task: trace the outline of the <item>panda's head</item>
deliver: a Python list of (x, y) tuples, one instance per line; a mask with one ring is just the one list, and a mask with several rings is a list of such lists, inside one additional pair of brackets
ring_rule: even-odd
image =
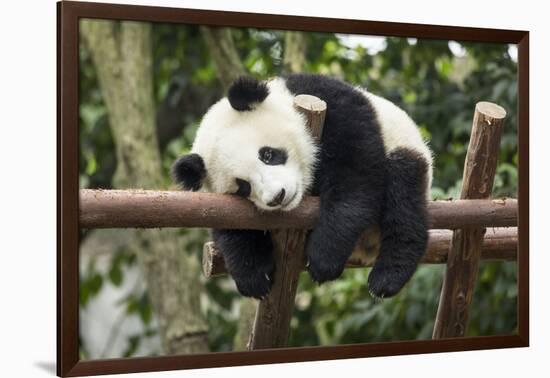
[(248, 77), (241, 77), (235, 81), (229, 89), (227, 97), (220, 100), (210, 108), (201, 121), (191, 152), (177, 160), (173, 167), (174, 179), (187, 190), (235, 194), (248, 198), (261, 210), (291, 210), (298, 205), (313, 179), (316, 151), (316, 147), (312, 138), (305, 126), (305, 119), (293, 108), (294, 97), (287, 88), (283, 79), (276, 78), (264, 83)]

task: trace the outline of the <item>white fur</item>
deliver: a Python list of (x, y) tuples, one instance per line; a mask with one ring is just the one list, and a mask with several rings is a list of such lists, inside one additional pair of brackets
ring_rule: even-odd
[(406, 112), (388, 100), (373, 94), (361, 88), (359, 90), (366, 96), (375, 110), (380, 127), (385, 148), (387, 154), (398, 148), (403, 147), (414, 150), (422, 155), (429, 164), (428, 173), (427, 198), (430, 199), (430, 194), (432, 179), (432, 156), (431, 151), (422, 137), (415, 122), (410, 118)]
[[(287, 89), (283, 79), (277, 78), (268, 82), (269, 96), (252, 111), (239, 112), (233, 109), (226, 97), (211, 107), (204, 117), (199, 127), (192, 151), (201, 155), (205, 163), (207, 174), (202, 190), (219, 193), (234, 193), (237, 189), (236, 178), (249, 181), (251, 185), (251, 193), (250, 198), (259, 209), (268, 210), (280, 209), (289, 210), (297, 206), (300, 202), (306, 189), (312, 184), (315, 161), (316, 147), (311, 136), (305, 127), (305, 120), (293, 107), (293, 96)], [(265, 146), (286, 149), (288, 156), (287, 164), (270, 166), (263, 163), (258, 157), (258, 149)], [(267, 206), (284, 187), (286, 194), (282, 206), (274, 207)], [(291, 202), (286, 203), (289, 198)]]
[[(316, 146), (305, 126), (305, 120), (294, 108), (293, 103), (294, 97), (287, 88), (283, 79), (276, 78), (268, 82), (269, 94), (263, 102), (256, 105), (253, 111), (237, 111), (232, 108), (227, 98), (223, 98), (211, 107), (202, 120), (191, 152), (201, 155), (206, 167), (207, 175), (201, 190), (218, 193), (233, 193), (237, 191), (236, 177), (248, 181), (251, 185), (250, 200), (261, 210), (291, 210), (299, 204), (305, 192), (312, 183), (315, 166), (315, 158)], [(377, 115), (381, 130), (386, 152), (389, 153), (399, 147), (406, 147), (419, 153), (429, 162), (427, 194), (428, 199), (432, 178), (432, 159), (430, 150), (423, 140), (416, 125), (405, 112), (389, 101), (358, 87), (371, 103)], [(265, 146), (285, 149), (289, 155), (286, 164), (273, 166), (264, 164), (258, 157), (258, 149)], [(267, 205), (284, 188), (286, 192), (285, 200), (281, 206), (271, 207)]]

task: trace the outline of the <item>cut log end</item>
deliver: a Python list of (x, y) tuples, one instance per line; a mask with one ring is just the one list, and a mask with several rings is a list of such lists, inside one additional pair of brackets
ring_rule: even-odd
[(496, 104), (489, 102), (482, 101), (476, 104), (476, 111), (488, 118), (491, 118), (495, 120), (503, 120), (506, 116), (506, 110), (502, 107)]
[(299, 109), (303, 109), (304, 111), (313, 112), (322, 112), (326, 111), (327, 106), (325, 101), (322, 100), (317, 97), (310, 95), (304, 94), (300, 94), (302, 95), (297, 95), (294, 99), (294, 106)]

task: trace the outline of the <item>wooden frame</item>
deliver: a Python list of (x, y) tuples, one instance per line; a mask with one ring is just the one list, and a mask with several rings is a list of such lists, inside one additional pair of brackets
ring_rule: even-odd
[[(529, 244), (528, 149), (529, 127), (529, 34), (525, 31), (518, 31), (334, 19), (165, 8), (63, 1), (57, 4), (58, 24), (58, 88), (57, 95), (58, 139), (57, 160), (58, 164), (57, 219), (57, 293), (58, 297), (57, 310), (57, 375), (71, 376), (241, 365), (424, 353), (529, 346)], [(209, 25), (269, 28), (423, 38), (452, 39), (467, 41), (513, 43), (518, 44), (518, 141), (519, 157), (518, 226), (518, 333), (513, 335), (453, 338), (419, 341), (409, 341), (317, 347), (267, 349), (244, 352), (216, 353), (216, 359), (209, 354), (83, 361), (78, 360), (78, 265), (79, 221), (78, 148), (78, 22), (79, 18), (117, 19)]]

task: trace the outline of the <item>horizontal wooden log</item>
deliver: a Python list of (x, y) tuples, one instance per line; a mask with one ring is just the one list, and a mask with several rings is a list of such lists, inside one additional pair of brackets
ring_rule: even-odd
[[(516, 226), (509, 228), (488, 228), (483, 242), (481, 257), (482, 260), (491, 260), (514, 261), (516, 260), (518, 238)], [(452, 237), (452, 231), (448, 230), (431, 230), (430, 232), (428, 248), (421, 262), (427, 264), (441, 264), (446, 263)], [(364, 237), (359, 240), (352, 255), (345, 266), (349, 268), (367, 267), (372, 266), (376, 257), (377, 245), (369, 243), (370, 233), (365, 233)], [(223, 257), (212, 241), (204, 244), (202, 263), (203, 273), (207, 278), (227, 274)]]
[[(171, 227), (190, 227), (264, 229), (313, 228), (317, 222), (319, 209), (319, 199), (315, 197), (306, 197), (296, 209), (288, 212), (259, 212), (250, 201), (231, 195), (177, 191), (119, 190), (99, 190), (81, 189), (80, 194), (80, 226), (84, 228), (148, 228)], [(430, 229), (453, 229), (470, 226), (483, 227), (508, 227), (517, 225), (517, 199), (497, 199), (493, 200), (450, 200), (429, 202)]]

